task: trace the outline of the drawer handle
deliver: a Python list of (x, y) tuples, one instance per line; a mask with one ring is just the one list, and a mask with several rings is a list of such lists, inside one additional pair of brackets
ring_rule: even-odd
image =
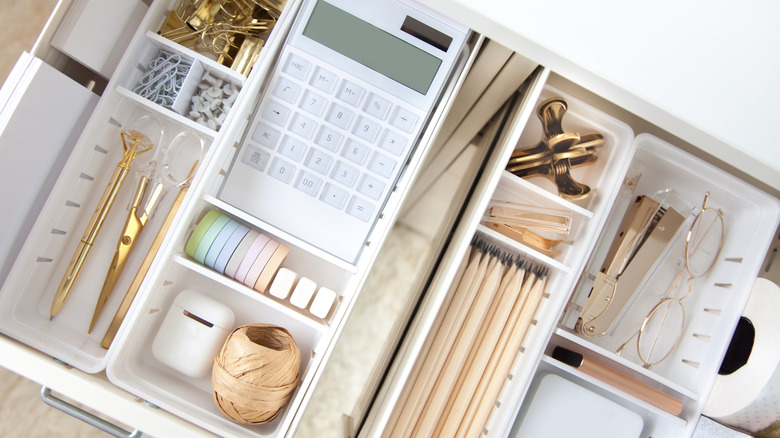
[(51, 394), (51, 389), (43, 385), (40, 393), (42, 400), (48, 405), (84, 422), (92, 426), (117, 438), (139, 438), (143, 433), (137, 429), (132, 432), (128, 432), (121, 428), (82, 409), (71, 404)]

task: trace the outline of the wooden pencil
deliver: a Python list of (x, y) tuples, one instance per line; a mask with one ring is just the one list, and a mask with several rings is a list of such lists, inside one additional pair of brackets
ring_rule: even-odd
[(463, 306), (474, 283), (479, 284), (484, 276), (489, 257), (483, 255), (481, 251), (477, 251), (469, 264), (446, 312), (439, 329), (434, 336), (434, 340), (430, 349), (425, 356), (419, 359), (422, 363), (419, 374), (412, 385), (409, 396), (403, 406), (392, 433), (390, 437), (406, 437), (410, 435), (422, 409), (429, 393), (435, 382), (434, 378), (436, 370), (440, 368), (452, 339), (452, 327), (456, 326)]
[[(409, 398), (413, 385), (408, 384), (408, 382), (414, 382), (419, 374), (422, 367), (423, 360), (417, 360), (405, 383), (388, 421), (388, 425), (382, 433), (382, 437), (388, 438), (392, 432), (393, 425), (397, 425), (404, 405)], [(463, 278), (467, 267), (473, 255), (477, 252), (473, 246), (470, 246), (466, 254), (462, 259), (443, 302), (440, 309), (447, 309), (452, 301), (452, 297)], [(440, 312), (430, 330), (432, 333), (436, 333), (441, 325), (446, 312)], [(428, 336), (424, 345), (421, 349), (420, 356), (423, 359), (428, 350), (429, 351), (434, 340), (433, 336)]]
[(524, 306), (510, 335), (505, 349), (501, 350), (495, 369), (491, 377), (482, 400), (479, 404), (470, 426), (466, 432), (465, 436), (477, 436), (482, 433), (491, 411), (515, 359), (526, 335), (543, 296), (546, 278), (543, 277), (536, 281), (529, 294), (527, 302)]
[(492, 375), (499, 360), (500, 354), (506, 347), (511, 332), (514, 328), (515, 322), (518, 318), (529, 295), (532, 287), (536, 279), (536, 275), (532, 273), (526, 275), (523, 281), (523, 285), (513, 304), (505, 325), (500, 334), (494, 350), (490, 354), (488, 364), (485, 368), (483, 373), (479, 376), (479, 380), (467, 408), (466, 413), (462, 419), (455, 436), (460, 437), (464, 437), (482, 401)]
[(525, 270), (514, 263), (505, 276), (506, 281), (500, 289), (482, 326), (472, 349), (451, 395), (447, 406), (439, 421), (436, 431), (434, 436), (449, 437), (454, 436), (471, 400), (479, 381), (480, 376), (484, 373), (491, 354), (495, 349), (501, 332), (505, 326), (514, 302), (516, 301), (522, 287)]
[(479, 331), (480, 326), (499, 287), (505, 265), (498, 254), (494, 254), (483, 282), (472, 291), (473, 301), (460, 327), (457, 328), (457, 336), (445, 361), (440, 371), (436, 376), (436, 382), (412, 436), (428, 437), (433, 434), (441, 414), (445, 406)]

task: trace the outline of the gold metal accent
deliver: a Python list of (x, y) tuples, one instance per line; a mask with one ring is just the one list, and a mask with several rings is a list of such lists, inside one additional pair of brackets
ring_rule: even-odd
[(189, 188), (191, 179), (194, 175), (199, 163), (197, 160), (193, 165), (185, 184), (181, 188), (176, 198), (173, 203), (165, 220), (158, 232), (148, 252), (114, 316), (101, 342), (102, 347), (108, 349), (112, 343), (115, 336), (129, 308), (132, 303), (149, 268), (158, 251), (185, 196)]
[(144, 143), (146, 136), (136, 131), (123, 131), (120, 134), (124, 150), (123, 157), (116, 167), (90, 220), (55, 294), (50, 311), (50, 317), (57, 315), (62, 308), (70, 293), (93, 244), (121, 188), (129, 170), (131, 162), (139, 155), (152, 149), (154, 145), (150, 143)]
[(552, 180), (557, 186), (559, 195), (565, 199), (576, 200), (588, 197), (592, 191), (589, 186), (578, 182), (571, 176), (571, 168), (591, 164), (597, 160), (596, 149), (604, 145), (603, 135), (595, 132), (581, 135), (575, 132), (564, 132), (562, 125), (562, 119), (567, 110), (567, 103), (563, 98), (555, 97), (541, 103), (537, 109), (537, 114), (543, 126), (543, 138), (537, 145), (516, 150), (512, 155), (507, 165), (506, 170), (520, 177), (545, 176)]
[(247, 76), (262, 49), (267, 34), (272, 30), (285, 4), (285, 0), (278, 1), (244, 0), (205, 0), (195, 1), (181, 0), (178, 6), (169, 12), (169, 16), (158, 32), (162, 36), (191, 49), (211, 56), (217, 61)]

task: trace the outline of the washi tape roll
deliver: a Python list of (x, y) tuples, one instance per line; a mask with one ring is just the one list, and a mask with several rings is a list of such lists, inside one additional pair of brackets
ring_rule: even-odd
[(216, 260), (230, 237), (240, 224), (236, 220), (229, 219), (229, 220), (215, 238), (210, 247), (204, 259), (204, 264), (210, 268), (215, 269), (215, 264)]
[(202, 264), (205, 262), (205, 258), (214, 241), (225, 225), (232, 220), (225, 215), (221, 215), (216, 218), (212, 224), (208, 229), (201, 240), (195, 253), (195, 260)]
[(227, 265), (237, 247), (250, 230), (247, 226), (239, 224), (239, 225), (230, 236), (221, 250), (220, 253), (215, 262), (213, 268), (220, 273), (224, 273)]
[(205, 214), (196, 227), (186, 245), (185, 252), (197, 261), (213, 269), (221, 274), (225, 274), (249, 287), (264, 293), (289, 253), (289, 248), (272, 239), (268, 236), (245, 225), (214, 209)]
[(253, 288), (259, 292), (264, 293), (284, 260), (289, 253), (289, 248), (284, 245), (279, 244), (279, 246), (269, 260), (255, 283)]
[(247, 255), (247, 253), (254, 242), (261, 234), (255, 230), (250, 230), (242, 239), (238, 246), (233, 253), (224, 271), (224, 274), (232, 278), (236, 278), (238, 269), (241, 263)]
[(243, 283), (252, 266), (260, 253), (270, 241), (270, 238), (266, 235), (261, 233), (253, 243), (240, 265), (234, 278), (236, 280)]
[(207, 231), (216, 219), (222, 214), (217, 211), (211, 209), (200, 221), (193, 232), (185, 247), (185, 253), (191, 257), (194, 258), (200, 243)]
[(280, 244), (272, 239), (260, 253), (250, 269), (243, 283), (253, 289), (257, 280), (260, 276), (271, 257), (278, 248)]

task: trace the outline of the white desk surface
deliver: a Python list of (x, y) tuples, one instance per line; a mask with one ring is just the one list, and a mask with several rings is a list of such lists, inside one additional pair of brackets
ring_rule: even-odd
[(691, 0), (663, 0), (647, 3), (601, 0), (582, 1), (574, 0), (421, 0), (426, 4), (515, 50), (696, 146), (775, 189), (780, 191), (780, 140), (772, 136), (780, 118), (780, 38), (780, 3), (772, 0), (751, 0), (742, 2)]

